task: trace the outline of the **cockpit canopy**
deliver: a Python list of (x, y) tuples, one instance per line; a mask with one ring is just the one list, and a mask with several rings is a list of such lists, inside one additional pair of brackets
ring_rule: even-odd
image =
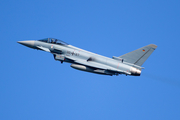
[(43, 42), (55, 44), (64, 45), (68, 45), (68, 44), (60, 40), (53, 38), (46, 38), (44, 39), (39, 40), (37, 41), (42, 41)]

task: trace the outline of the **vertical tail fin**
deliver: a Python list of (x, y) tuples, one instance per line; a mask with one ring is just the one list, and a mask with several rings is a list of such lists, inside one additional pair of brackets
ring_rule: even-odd
[(152, 44), (145, 46), (134, 51), (128, 53), (118, 57), (121, 59), (123, 59), (124, 62), (126, 62), (140, 66), (142, 66), (142, 65), (152, 53), (157, 47), (155, 44)]

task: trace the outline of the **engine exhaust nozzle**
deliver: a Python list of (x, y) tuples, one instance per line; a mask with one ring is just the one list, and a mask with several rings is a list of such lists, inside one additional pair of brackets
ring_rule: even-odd
[(141, 72), (142, 71), (136, 68), (132, 67), (131, 66), (130, 73), (131, 71), (131, 75), (136, 76), (140, 76)]

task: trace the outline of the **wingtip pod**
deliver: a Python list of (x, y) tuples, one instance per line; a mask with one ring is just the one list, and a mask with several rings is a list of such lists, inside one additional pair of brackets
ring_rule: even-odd
[(153, 44), (149, 44), (151, 45), (147, 45), (155, 49), (157, 48), (157, 45)]

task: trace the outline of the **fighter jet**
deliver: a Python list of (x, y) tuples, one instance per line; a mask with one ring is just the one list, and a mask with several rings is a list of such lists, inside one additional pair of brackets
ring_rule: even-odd
[(141, 70), (145, 68), (141, 67), (143, 64), (152, 53), (157, 47), (155, 44), (150, 44), (141, 48), (118, 57), (114, 56), (111, 58), (106, 57), (101, 55), (84, 50), (68, 44), (60, 40), (53, 38), (47, 38), (45, 39), (37, 40), (19, 41), (17, 42), (23, 45), (31, 48), (48, 52), (53, 54), (53, 56), (56, 61), (71, 63), (71, 67), (76, 69), (78, 70), (99, 74), (108, 75), (112, 76), (113, 75), (117, 75), (122, 74), (132, 76), (140, 76), (141, 74)]

